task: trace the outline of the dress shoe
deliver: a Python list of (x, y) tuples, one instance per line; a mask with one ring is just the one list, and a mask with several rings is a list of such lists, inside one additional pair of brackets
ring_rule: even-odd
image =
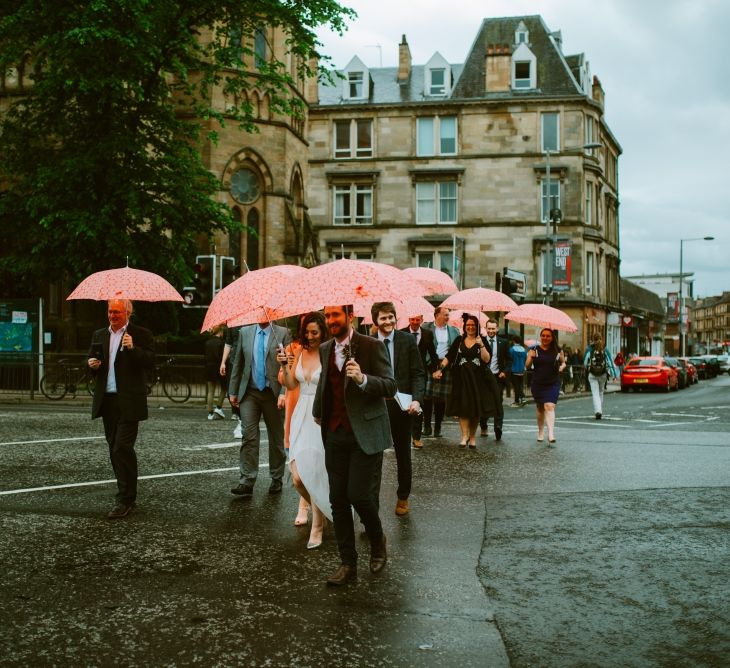
[(422, 447), (422, 440), (418, 439), (413, 439), (412, 442), (413, 448), (417, 449), (421, 449)]
[(356, 566), (341, 564), (335, 573), (327, 579), (327, 585), (334, 586), (341, 586), (357, 579), (357, 570)]
[(271, 482), (268, 493), (272, 495), (281, 493), (283, 485), (282, 486), (282, 481), (278, 479), (275, 479)]
[(409, 513), (409, 503), (408, 499), (398, 499), (395, 510), (395, 514), (399, 516), (403, 516)]
[(432, 431), (430, 426), (424, 426), (422, 432), (422, 436), (427, 437), (431, 436), (432, 435)]
[(439, 429), (435, 430), (434, 429), (433, 437), (436, 438), (441, 438), (442, 436), (441, 430)]
[(239, 484), (238, 486), (230, 490), (232, 494), (240, 496), (252, 496), (253, 492), (253, 486), (245, 484)]
[(497, 429), (495, 429), (495, 440), (497, 441), (501, 441), (502, 437), (502, 431)]
[(385, 535), (382, 535), (379, 541), (371, 545), (370, 569), (371, 573), (378, 573), (383, 570), (387, 560), (386, 543), (386, 539)]
[(600, 420), (602, 417), (602, 413), (598, 412), (595, 413), (595, 418), (596, 420)]
[(127, 516), (135, 506), (134, 502), (128, 505), (121, 502), (117, 502), (115, 506), (107, 514), (107, 519), (119, 519)]
[(480, 433), (480, 436), (483, 437), (487, 437), (488, 435), (488, 430), (486, 429), (482, 429)]

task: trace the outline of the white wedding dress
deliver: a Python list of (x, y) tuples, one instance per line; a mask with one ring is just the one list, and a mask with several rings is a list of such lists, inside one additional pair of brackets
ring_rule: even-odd
[(290, 460), (295, 461), (299, 475), (312, 500), (328, 519), (333, 520), (330, 506), (328, 477), (325, 465), (325, 458), (320, 426), (314, 422), (312, 414), (313, 403), (321, 372), (321, 365), (314, 373), (310, 380), (306, 379), (302, 365), (302, 357), (300, 354), (295, 371), (295, 377), (299, 384), (300, 394), (292, 415), (290, 425)]

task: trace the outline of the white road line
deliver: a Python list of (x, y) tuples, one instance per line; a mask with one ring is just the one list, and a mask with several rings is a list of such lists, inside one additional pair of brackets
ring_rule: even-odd
[(661, 416), (672, 417), (676, 417), (697, 418), (704, 419), (707, 417), (704, 415), (691, 414), (683, 413), (669, 413), (652, 411), (651, 415)]
[(617, 424), (602, 424), (601, 421), (596, 420), (593, 417), (592, 421), (586, 420), (582, 421), (571, 419), (560, 419), (558, 424), (572, 424), (579, 425), (583, 426), (592, 425), (600, 427), (623, 428), (627, 428), (628, 429), (632, 428), (631, 425)]
[(648, 427), (661, 427), (684, 426), (697, 426), (697, 422), (676, 422), (672, 423), (661, 423), (650, 425)]
[(47, 439), (26, 441), (6, 442), (0, 442), (0, 446), (11, 445), (23, 445), (30, 444), (51, 443), (55, 443), (75, 441), (104, 440), (104, 436), (94, 436), (90, 437), (77, 437), (54, 439)]
[(185, 447), (181, 450), (188, 451), (213, 450), (218, 449), (238, 447), (241, 445), (240, 441), (231, 441), (233, 442), (217, 443), (213, 443), (197, 446)]
[[(77, 483), (72, 483), (31, 488), (24, 488), (13, 490), (0, 491), (0, 496), (6, 495), (27, 493), (52, 490), (111, 484), (116, 483), (115, 479), (92, 481)], [(240, 467), (226, 467), (213, 469), (177, 472), (140, 476), (139, 479), (144, 480), (157, 479), (171, 477), (197, 475), (221, 472), (238, 471)], [(268, 468), (268, 464), (261, 464), (258, 469), (263, 469)]]

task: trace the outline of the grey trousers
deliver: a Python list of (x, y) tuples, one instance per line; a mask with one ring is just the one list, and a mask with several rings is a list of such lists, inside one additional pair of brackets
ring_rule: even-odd
[(242, 442), (239, 455), (240, 473), (240, 484), (254, 485), (257, 477), (259, 466), (260, 432), (260, 420), (263, 415), (268, 436), (269, 464), (269, 471), (272, 480), (281, 480), (285, 471), (286, 459), (284, 444), (284, 428), (283, 411), (277, 408), (277, 398), (269, 387), (262, 391), (254, 388), (248, 388), (240, 404), (242, 432)]

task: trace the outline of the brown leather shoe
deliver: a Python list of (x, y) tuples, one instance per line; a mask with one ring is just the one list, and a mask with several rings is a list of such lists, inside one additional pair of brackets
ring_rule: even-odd
[(395, 509), (395, 514), (399, 516), (403, 516), (409, 513), (409, 503), (408, 499), (398, 499)]
[(383, 570), (387, 560), (386, 543), (386, 538), (383, 534), (381, 538), (377, 543), (371, 545), (370, 569), (371, 573), (378, 573)]
[(335, 573), (327, 579), (327, 585), (334, 586), (342, 586), (357, 579), (357, 567), (344, 564), (341, 564)]
[(422, 441), (419, 439), (413, 439), (412, 442), (413, 448), (418, 449), (422, 448)]

